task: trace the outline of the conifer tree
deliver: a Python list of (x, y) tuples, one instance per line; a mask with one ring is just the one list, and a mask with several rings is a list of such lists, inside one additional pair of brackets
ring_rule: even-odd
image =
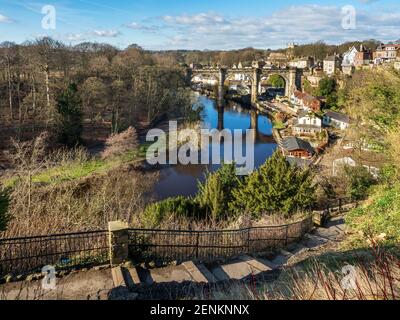
[(247, 212), (251, 214), (255, 217), (259, 217), (261, 214), (277, 212), (283, 213), (287, 217), (297, 211), (304, 210), (313, 203), (315, 187), (312, 182), (313, 176), (309, 169), (302, 169), (290, 165), (280, 151), (276, 151), (261, 167), (246, 178), (233, 192), (233, 200), (230, 204), (231, 210), (241, 213)]
[(68, 146), (73, 147), (81, 143), (81, 136), (83, 128), (82, 121), (83, 115), (82, 106), (82, 102), (75, 84), (70, 84), (66, 90), (60, 94), (57, 100), (57, 123), (58, 141)]

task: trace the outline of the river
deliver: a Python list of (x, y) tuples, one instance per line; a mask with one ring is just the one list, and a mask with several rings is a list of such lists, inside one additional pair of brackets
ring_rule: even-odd
[[(250, 128), (256, 124), (257, 134), (255, 139), (254, 152), (254, 162), (256, 168), (262, 165), (273, 153), (277, 146), (272, 137), (272, 124), (269, 118), (263, 115), (257, 115), (255, 111), (245, 108), (238, 104), (229, 102), (223, 107), (218, 107), (216, 101), (208, 97), (199, 95), (198, 101), (204, 108), (201, 114), (202, 128), (211, 129), (217, 129), (221, 130), (221, 127), (231, 130), (236, 129), (240, 129), (244, 131)], [(198, 188), (198, 181), (204, 181), (205, 174), (208, 170), (212, 172), (218, 169), (220, 165), (179, 165), (172, 165), (160, 170), (160, 177), (154, 188), (154, 196), (159, 200), (178, 195), (191, 196), (197, 192)]]

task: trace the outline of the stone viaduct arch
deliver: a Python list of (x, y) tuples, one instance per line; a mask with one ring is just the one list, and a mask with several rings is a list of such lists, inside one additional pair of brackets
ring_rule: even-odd
[(276, 69), (278, 68), (266, 69), (253, 68), (251, 69), (241, 69), (221, 68), (219, 69), (187, 69), (187, 76), (188, 80), (191, 84), (193, 77), (197, 76), (195, 75), (216, 79), (218, 83), (218, 100), (223, 100), (225, 92), (224, 84), (227, 79), (231, 79), (236, 74), (241, 74), (246, 76), (251, 82), (251, 102), (253, 103), (257, 102), (257, 98), (261, 91), (261, 77), (268, 77), (274, 74), (280, 75), (285, 81), (285, 95), (290, 97), (293, 92), (301, 88), (301, 70), (297, 68)]

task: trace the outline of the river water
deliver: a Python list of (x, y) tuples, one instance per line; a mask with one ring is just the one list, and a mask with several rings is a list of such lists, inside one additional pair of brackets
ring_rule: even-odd
[[(236, 103), (227, 103), (222, 107), (217, 105), (216, 101), (208, 97), (199, 95), (197, 104), (203, 105), (204, 109), (201, 114), (202, 124), (202, 128), (211, 129), (230, 129), (228, 130), (241, 129), (244, 133), (246, 129), (255, 128), (257, 133), (255, 138), (254, 151), (254, 163), (256, 168), (263, 164), (273, 153), (277, 146), (272, 136), (272, 124), (269, 118), (263, 115), (257, 115), (255, 111), (247, 109)], [(204, 181), (205, 173), (208, 171), (212, 172), (218, 169), (221, 165), (200, 165), (182, 165), (178, 164), (166, 167), (160, 171), (160, 177), (154, 188), (154, 196), (159, 200), (178, 195), (191, 196), (197, 192), (198, 188), (198, 181)]]

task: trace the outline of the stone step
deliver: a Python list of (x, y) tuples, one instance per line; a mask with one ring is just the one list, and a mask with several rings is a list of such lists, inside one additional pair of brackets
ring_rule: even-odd
[(240, 280), (245, 278), (250, 275), (255, 275), (261, 273), (261, 271), (246, 262), (240, 261), (237, 261), (215, 267), (211, 270), (214, 275), (218, 280), (222, 281), (231, 279)]
[(278, 266), (276, 265), (271, 261), (264, 258), (259, 258), (261, 257), (257, 258), (257, 260), (258, 260), (263, 263), (263, 264), (267, 266), (272, 270), (274, 270), (278, 268)]
[(328, 240), (315, 235), (310, 234), (306, 234), (304, 237), (304, 244), (309, 248), (315, 248), (320, 246), (328, 242)]
[(207, 283), (209, 282), (207, 278), (205, 276), (199, 269), (197, 265), (192, 261), (188, 261), (181, 264), (186, 268), (186, 269), (189, 273), (195, 282), (202, 283)]
[(243, 255), (239, 256), (239, 259), (253, 267), (263, 272), (270, 271), (274, 269), (271, 265), (272, 263), (269, 262), (268, 264), (261, 260), (262, 259), (257, 259), (249, 256), (247, 255)]
[(136, 268), (134, 267), (128, 267), (122, 269), (125, 280), (125, 282), (129, 289), (133, 289), (137, 286), (141, 284), (141, 280), (140, 279)]
[(292, 247), (290, 251), (292, 253), (290, 254), (296, 255), (302, 252), (310, 250), (309, 249), (309, 248), (305, 246), (300, 243), (297, 243), (296, 245)]
[(218, 281), (225, 281), (230, 280), (230, 278), (226, 272), (224, 271), (220, 265), (212, 267), (210, 271), (211, 271), (213, 275), (216, 279)]
[(217, 282), (217, 280), (210, 270), (203, 264), (197, 264), (197, 266), (200, 271), (205, 277), (208, 281), (209, 283), (213, 283)]
[(123, 273), (121, 265), (116, 267), (113, 267), (111, 270), (112, 280), (113, 278), (113, 283), (115, 288), (122, 287), (126, 287), (125, 279)]
[(281, 254), (277, 256), (272, 260), (272, 263), (278, 267), (284, 266), (288, 261), (290, 258), (290, 256), (288, 255), (283, 255)]
[(147, 270), (143, 270), (144, 273), (141, 278), (143, 279), (146, 284), (161, 283), (175, 282), (179, 283), (189, 281), (193, 281), (193, 278), (183, 265), (179, 265), (175, 266), (170, 266), (166, 267)]

